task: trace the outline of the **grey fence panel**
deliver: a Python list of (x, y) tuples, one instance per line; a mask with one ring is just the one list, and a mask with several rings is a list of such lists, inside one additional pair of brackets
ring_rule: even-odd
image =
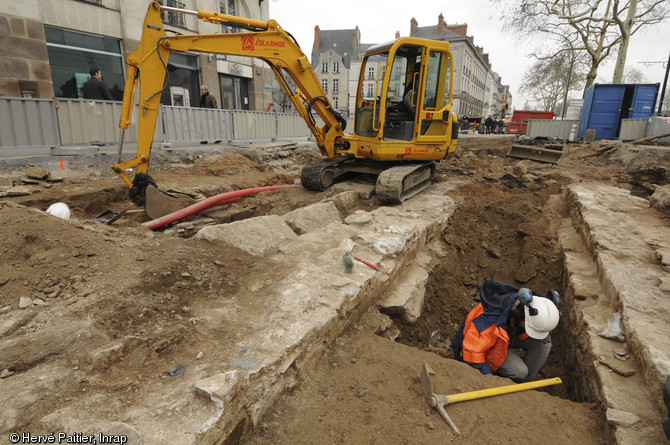
[(639, 139), (644, 138), (647, 129), (648, 119), (621, 119), (621, 126), (619, 135), (619, 139), (625, 141)]
[[(115, 144), (119, 142), (120, 134), (119, 122), (121, 111), (121, 102), (111, 101), (89, 101), (77, 99), (59, 99), (57, 105), (62, 145), (78, 145), (94, 143)], [(131, 123), (125, 133), (124, 142), (136, 142), (138, 132), (137, 123), (139, 112), (139, 106), (135, 103), (131, 119)], [(162, 121), (159, 115), (154, 133), (154, 142), (162, 139)]]
[(121, 107), (121, 103), (108, 101), (103, 102), (79, 100), (80, 99), (64, 100), (59, 99), (57, 103), (58, 108), (62, 143), (66, 145), (75, 144), (88, 144), (92, 142), (101, 143), (113, 143), (118, 141), (119, 130), (118, 126)]
[[(62, 99), (54, 100), (0, 97), (0, 147), (45, 147), (63, 145), (118, 144), (121, 133), (118, 124), (121, 111), (121, 101), (90, 101), (78, 99)], [(161, 106), (157, 119), (153, 142), (190, 142), (207, 140), (258, 139), (308, 137), (313, 136), (303, 119), (296, 113), (284, 113)], [(139, 106), (135, 103), (130, 125), (125, 133), (124, 143), (137, 143)], [(353, 126), (353, 117), (347, 120), (347, 128), (351, 134)], [(323, 127), (323, 121), (315, 114), (317, 128)]]
[(0, 147), (59, 146), (58, 119), (53, 100), (41, 99), (30, 99), (7, 97), (1, 97), (0, 102)]
[(575, 120), (557, 120), (529, 119), (527, 125), (526, 136), (533, 138), (541, 137), (554, 138), (566, 140), (569, 138), (571, 129), (573, 125), (579, 125), (579, 122)]
[(232, 116), (232, 112), (228, 110), (196, 108), (183, 107), (163, 106), (162, 110), (165, 129), (165, 140), (169, 142), (183, 141), (226, 140), (233, 138)]
[(295, 113), (276, 113), (277, 125), (277, 138), (304, 137), (312, 136), (312, 134), (304, 120), (301, 116)]
[[(646, 131), (645, 136), (646, 137), (654, 136), (664, 134), (670, 132), (670, 117), (652, 116), (649, 120), (649, 124)], [(670, 136), (659, 139), (665, 142), (670, 142)]]
[(263, 139), (276, 137), (276, 125), (273, 113), (253, 111), (244, 111), (236, 110), (234, 113), (234, 123), (235, 139)]

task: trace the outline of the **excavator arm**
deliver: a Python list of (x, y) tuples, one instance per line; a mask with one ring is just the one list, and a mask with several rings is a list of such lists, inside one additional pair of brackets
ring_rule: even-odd
[[(136, 167), (138, 174), (147, 172), (161, 95), (166, 88), (167, 63), (170, 51), (186, 51), (255, 57), (265, 61), (270, 67), (299, 114), (304, 119), (315, 138), (323, 156), (332, 158), (348, 149), (348, 142), (343, 138), (346, 121), (332, 106), (309, 61), (293, 38), (273, 20), (262, 21), (232, 16), (203, 10), (191, 11), (164, 7), (154, 0), (149, 6), (144, 22), (141, 40), (136, 50), (129, 54), (126, 60), (128, 67), (119, 127), (127, 130), (131, 120), (134, 99), (139, 86), (139, 106), (137, 156), (121, 163), (123, 136), (119, 146), (119, 160), (112, 168), (129, 187), (137, 186), (125, 174), (126, 169)], [(194, 15), (207, 22), (233, 25), (250, 31), (241, 33), (186, 35), (167, 36), (161, 20), (161, 10)], [(297, 85), (298, 90), (292, 92), (285, 78), (284, 73)], [(312, 115), (313, 109), (325, 123), (322, 127), (318, 126)]]

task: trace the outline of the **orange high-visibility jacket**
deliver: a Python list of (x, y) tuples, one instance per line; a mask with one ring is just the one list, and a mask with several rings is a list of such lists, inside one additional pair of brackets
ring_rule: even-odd
[[(485, 374), (493, 373), (501, 366), (505, 359), (507, 354), (507, 350), (510, 340), (507, 332), (504, 326), (499, 326), (494, 323), (479, 333), (472, 321), (484, 312), (481, 302), (469, 313), (463, 327), (462, 359), (477, 368)], [(485, 364), (489, 366), (490, 372), (487, 372)]]

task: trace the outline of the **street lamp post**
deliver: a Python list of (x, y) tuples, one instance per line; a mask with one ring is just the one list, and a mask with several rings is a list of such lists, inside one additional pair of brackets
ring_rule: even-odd
[(574, 63), (575, 54), (574, 52), (574, 48), (570, 40), (564, 35), (553, 31), (547, 30), (543, 30), (541, 31), (554, 34), (564, 38), (568, 43), (570, 47), (571, 51), (571, 61), (570, 66), (566, 88), (562, 110), (562, 119), (564, 120), (566, 115), (567, 107), (567, 100), (571, 79)]

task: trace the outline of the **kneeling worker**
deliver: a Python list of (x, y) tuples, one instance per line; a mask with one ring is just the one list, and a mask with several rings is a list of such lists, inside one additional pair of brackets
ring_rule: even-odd
[[(479, 369), (482, 374), (494, 374), (510, 378), (518, 383), (534, 380), (548, 357), (551, 347), (551, 339), (548, 333), (556, 327), (560, 320), (560, 299), (557, 291), (549, 291), (546, 297), (540, 296), (525, 288), (517, 288), (511, 285), (494, 280), (486, 280), (480, 289), (481, 303), (471, 310), (452, 341), (452, 348), (455, 358)], [(523, 349), (525, 353), (522, 359), (512, 349)]]

